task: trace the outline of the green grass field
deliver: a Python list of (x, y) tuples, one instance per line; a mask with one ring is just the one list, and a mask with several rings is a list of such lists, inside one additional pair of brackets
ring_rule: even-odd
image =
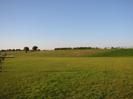
[(129, 55), (130, 56), (124, 56), (119, 55), (119, 57), (111, 57), (113, 56), (108, 57), (104, 55), (104, 57), (87, 57), (90, 55), (97, 53), (104, 53), (107, 51), (101, 50), (85, 50), (81, 51), (77, 50), (75, 51), (57, 51), (31, 52), (27, 53), (21, 52), (11, 52), (16, 57), (12, 59), (7, 59), (4, 64), (4, 71), (0, 73), (0, 99), (133, 99), (133, 57)]

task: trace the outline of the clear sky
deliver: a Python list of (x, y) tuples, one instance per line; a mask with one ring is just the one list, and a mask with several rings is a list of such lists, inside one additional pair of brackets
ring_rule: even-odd
[(15, 48), (22, 48), (25, 46), (33, 47), (31, 46), (36, 45), (42, 49), (49, 49), (57, 47), (63, 47), (86, 46), (92, 46), (105, 47), (116, 46), (129, 47), (133, 47), (133, 0), (0, 0), (0, 49)]

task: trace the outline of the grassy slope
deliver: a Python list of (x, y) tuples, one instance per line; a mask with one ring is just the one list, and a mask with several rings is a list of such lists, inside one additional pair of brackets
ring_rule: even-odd
[[(121, 57), (116, 58), (112, 57), (92, 57), (88, 58), (82, 57), (66, 57), (68, 52), (64, 51), (62, 52), (58, 52), (53, 54), (53, 52), (47, 52), (46, 54), (43, 52), (39, 52), (24, 54), (23, 52), (21, 53), (15, 53), (15, 57), (16, 58), (7, 60), (5, 64), (5, 72), (0, 73), (0, 99), (28, 99), (41, 99), (42, 97), (46, 97), (46, 99), (132, 99), (133, 97), (133, 62), (133, 58), (131, 57), (125, 57), (121, 58)], [(54, 57), (57, 56), (62, 56), (62, 53), (64, 57)], [(69, 51), (69, 55), (71, 55), (70, 53)]]
[(89, 56), (102, 57), (122, 57), (133, 56), (133, 49), (113, 49), (111, 50), (104, 51), (101, 53), (94, 53), (93, 55), (89, 55)]
[(111, 50), (107, 49), (109, 50), (99, 49), (95, 49), (90, 50), (59, 50), (53, 51), (55, 50), (51, 51), (47, 51), (31, 52), (26, 53), (24, 52), (9, 52), (9, 54), (14, 54), (14, 55), (19, 57), (19, 56), (23, 57), (22, 56), (26, 57), (24, 56), (29, 56), (33, 57), (31, 56), (42, 57), (89, 57), (87, 56), (92, 57), (124, 57), (133, 56), (133, 49), (109, 49)]
[(46, 51), (31, 52), (26, 53), (24, 52), (10, 52), (7, 54), (12, 54), (19, 57), (19, 56), (23, 57), (22, 56), (26, 57), (24, 56), (30, 56), (45, 57), (87, 57), (88, 55), (92, 55), (96, 53), (101, 53), (105, 51), (106, 50), (101, 49), (98, 49), (94, 50), (58, 50), (54, 51), (56, 50)]

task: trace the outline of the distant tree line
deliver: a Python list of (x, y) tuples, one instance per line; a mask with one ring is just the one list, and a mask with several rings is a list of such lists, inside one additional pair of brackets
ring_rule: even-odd
[(97, 47), (75, 47), (73, 48), (69, 47), (67, 48), (56, 48), (53, 50), (80, 50), (93, 49), (101, 49)]
[(72, 48), (56, 48), (53, 50), (72, 50)]
[(5, 51), (24, 51), (20, 49), (4, 49), (0, 50), (0, 51), (4, 52)]
[(76, 48), (72, 48), (75, 49), (101, 49), (97, 47), (74, 47)]
[(74, 48), (70, 47), (66, 47), (62, 48), (56, 48), (53, 50), (83, 50), (96, 49), (128, 49), (130, 48), (117, 47), (107, 47), (103, 48), (95, 47), (72, 47)]
[(40, 49), (38, 49), (38, 46), (33, 46), (31, 50), (30, 49), (30, 48), (26, 46), (27, 47), (25, 47), (22, 49), (4, 49), (0, 50), (1, 52), (10, 51), (25, 51), (27, 53), (29, 51), (40, 51)]
[[(65, 47), (61, 48), (56, 48), (53, 50), (83, 50), (96, 49), (133, 49), (133, 48), (129, 48), (119, 47), (107, 47), (103, 48), (95, 47)], [(31, 50), (30, 48), (26, 46), (22, 49), (4, 49), (0, 50), (0, 52), (11, 51), (25, 51), (27, 53), (29, 51), (34, 51), (32, 52), (36, 51), (40, 51), (41, 50), (37, 47), (39, 46), (33, 46)], [(45, 51), (47, 50), (42, 50)]]

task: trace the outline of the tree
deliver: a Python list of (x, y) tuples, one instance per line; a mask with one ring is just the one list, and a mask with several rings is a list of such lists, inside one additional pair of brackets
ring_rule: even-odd
[(16, 51), (21, 51), (21, 49), (16, 49)]
[(33, 51), (37, 51), (38, 47), (37, 46), (33, 46), (32, 49)]
[(26, 53), (29, 51), (29, 47), (24, 47), (25, 54)]

